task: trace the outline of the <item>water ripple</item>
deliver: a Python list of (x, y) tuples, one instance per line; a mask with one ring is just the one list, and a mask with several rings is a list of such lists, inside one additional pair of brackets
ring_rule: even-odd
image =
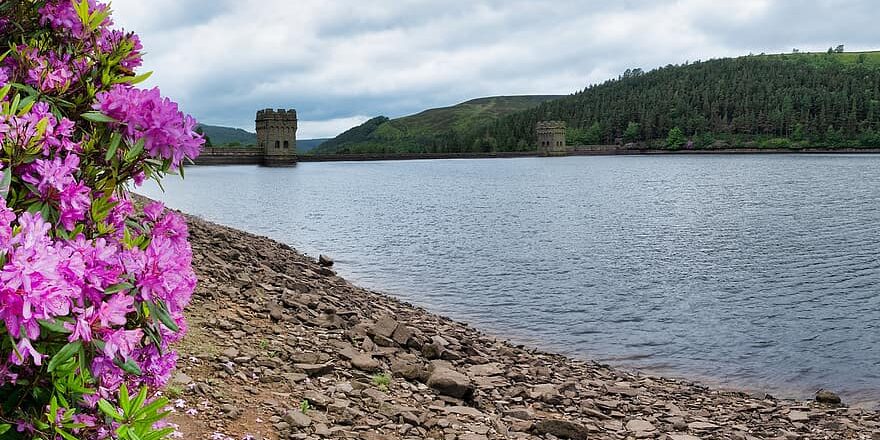
[(838, 390), (850, 401), (880, 402), (880, 156), (808, 156), (619, 157), (299, 164), (295, 169), (261, 169), (253, 167), (192, 168), (183, 184), (167, 179), (167, 195), (147, 186), (144, 193), (164, 199), (170, 205), (219, 222), (282, 240), (309, 254), (331, 253), (341, 273), (355, 282), (390, 293), (431, 310), (473, 323), (495, 334), (569, 354), (721, 384), (768, 389), (779, 395), (804, 398), (820, 387)]

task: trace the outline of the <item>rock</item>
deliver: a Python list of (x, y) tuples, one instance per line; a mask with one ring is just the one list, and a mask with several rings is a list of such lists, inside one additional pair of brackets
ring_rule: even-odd
[(302, 428), (306, 428), (310, 426), (312, 422), (311, 418), (298, 409), (294, 409), (287, 412), (283, 419), (287, 423), (294, 427)]
[(564, 399), (555, 385), (551, 384), (540, 384), (534, 386), (530, 395), (532, 398), (552, 405), (556, 405), (561, 404)]
[(371, 356), (362, 354), (357, 354), (351, 358), (351, 362), (352, 366), (360, 370), (368, 372), (374, 372), (380, 368), (380, 363), (375, 359)]
[(626, 425), (626, 429), (631, 432), (637, 432), (635, 433), (644, 432), (651, 432), (656, 430), (653, 424), (647, 421), (639, 419), (634, 419), (629, 421)]
[(334, 261), (331, 257), (320, 254), (318, 260), (319, 265), (326, 267), (331, 267), (334, 265)]
[(476, 365), (473, 366), (468, 369), (468, 374), (471, 376), (496, 376), (504, 374), (504, 370), (502, 369), (500, 364), (496, 363), (488, 363), (490, 364)]
[(422, 365), (415, 363), (398, 360), (394, 360), (391, 365), (391, 371), (393, 375), (412, 381), (427, 382), (429, 375)]
[(809, 421), (809, 414), (805, 412), (799, 411), (791, 411), (788, 415), (788, 419), (792, 422), (802, 422)]
[(468, 399), (473, 393), (474, 387), (470, 379), (465, 375), (451, 369), (442, 367), (437, 367), (430, 376), (426, 384), (441, 394), (462, 399)]
[(534, 417), (533, 413), (527, 408), (511, 408), (503, 413), (505, 417), (509, 417), (521, 420), (532, 420)]
[(371, 329), (371, 333), (374, 335), (383, 337), (387, 339), (391, 338), (398, 325), (398, 321), (386, 316), (379, 319), (376, 323)]
[(410, 339), (414, 335), (412, 329), (405, 325), (399, 324), (392, 334), (391, 339), (397, 343), (402, 346), (406, 346)]
[(687, 426), (690, 430), (703, 431), (710, 430), (714, 430), (719, 428), (719, 426), (715, 424), (707, 422), (695, 421), (697, 422), (690, 422)]
[(815, 400), (819, 403), (835, 406), (841, 405), (842, 401), (840, 397), (836, 393), (826, 390), (822, 389), (816, 393)]
[(555, 419), (546, 419), (540, 421), (534, 425), (534, 430), (540, 434), (549, 434), (563, 439), (586, 440), (588, 437), (589, 430), (584, 426), (577, 423), (565, 420)]
[(311, 377), (320, 376), (328, 373), (333, 370), (333, 365), (328, 363), (326, 364), (310, 364), (298, 363), (293, 365), (294, 368), (301, 371)]
[(239, 350), (233, 347), (230, 347), (223, 351), (221, 354), (225, 357), (229, 359), (233, 359), (239, 356)]
[(188, 386), (194, 382), (192, 378), (184, 372), (179, 371), (174, 374), (171, 380), (171, 385), (184, 386)]
[(669, 440), (701, 440), (700, 438), (692, 435), (684, 434), (668, 434), (669, 438)]
[(443, 346), (437, 342), (431, 342), (433, 343), (423, 345), (421, 350), (424, 357), (429, 360), (434, 360), (439, 359), (442, 357), (444, 350)]

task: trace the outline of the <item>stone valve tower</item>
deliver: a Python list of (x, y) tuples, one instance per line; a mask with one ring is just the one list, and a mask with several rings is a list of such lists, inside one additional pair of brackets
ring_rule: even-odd
[(537, 145), (539, 153), (544, 156), (567, 155), (566, 138), (566, 126), (565, 122), (559, 121), (542, 121), (537, 123), (536, 130), (538, 145)]
[(270, 109), (265, 109), (257, 111), (256, 120), (256, 130), (258, 147), (263, 153), (263, 165), (271, 167), (293, 166), (297, 163), (296, 144), (297, 118), (296, 110), (292, 109), (287, 110), (281, 109), (276, 110)]

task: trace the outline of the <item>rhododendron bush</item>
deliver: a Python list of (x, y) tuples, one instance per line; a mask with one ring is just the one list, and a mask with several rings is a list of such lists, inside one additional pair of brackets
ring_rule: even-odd
[(196, 284), (184, 220), (154, 202), (137, 211), (127, 193), (131, 186), (172, 173), (182, 174), (184, 162), (197, 156), (204, 139), (194, 132), (195, 121), (157, 91), (137, 88), (147, 75), (137, 75), (142, 49), (138, 36), (114, 28), (108, 6), (91, 0), (0, 0), (0, 223), (0, 439), (97, 439), (112, 438), (156, 440), (171, 433), (161, 423), (165, 402), (157, 393), (169, 378), (177, 357), (169, 346), (181, 338), (185, 327), (183, 312)]

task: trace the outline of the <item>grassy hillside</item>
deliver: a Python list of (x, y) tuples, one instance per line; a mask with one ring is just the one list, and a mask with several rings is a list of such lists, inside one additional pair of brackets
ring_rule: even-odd
[(652, 147), (691, 148), (750, 147), (839, 147), (880, 146), (880, 52), (858, 53), (810, 53), (748, 56), (730, 59), (721, 59), (660, 68), (647, 72), (629, 70), (619, 78), (589, 87), (578, 93), (499, 119), (488, 128), (470, 132), (465, 140), (477, 143), (481, 150), (508, 150), (531, 149), (535, 142), (535, 123), (545, 120), (567, 121), (569, 141), (574, 144), (633, 142)]
[[(236, 147), (255, 147), (257, 142), (256, 139), (256, 134), (242, 129), (228, 127), (200, 124), (199, 127), (207, 135), (211, 142), (212, 146), (219, 147), (229, 146)], [(297, 139), (297, 153), (308, 153), (329, 139), (324, 138), (320, 139)]]
[(491, 123), (500, 117), (528, 109), (560, 97), (553, 95), (531, 95), (529, 96), (509, 96), (482, 98), (469, 101), (453, 106), (427, 110), (414, 115), (391, 120), (386, 117), (377, 117), (349, 130), (324, 144), (315, 150), (315, 154), (349, 153), (443, 152), (454, 148), (458, 148), (462, 134), (472, 132)]

